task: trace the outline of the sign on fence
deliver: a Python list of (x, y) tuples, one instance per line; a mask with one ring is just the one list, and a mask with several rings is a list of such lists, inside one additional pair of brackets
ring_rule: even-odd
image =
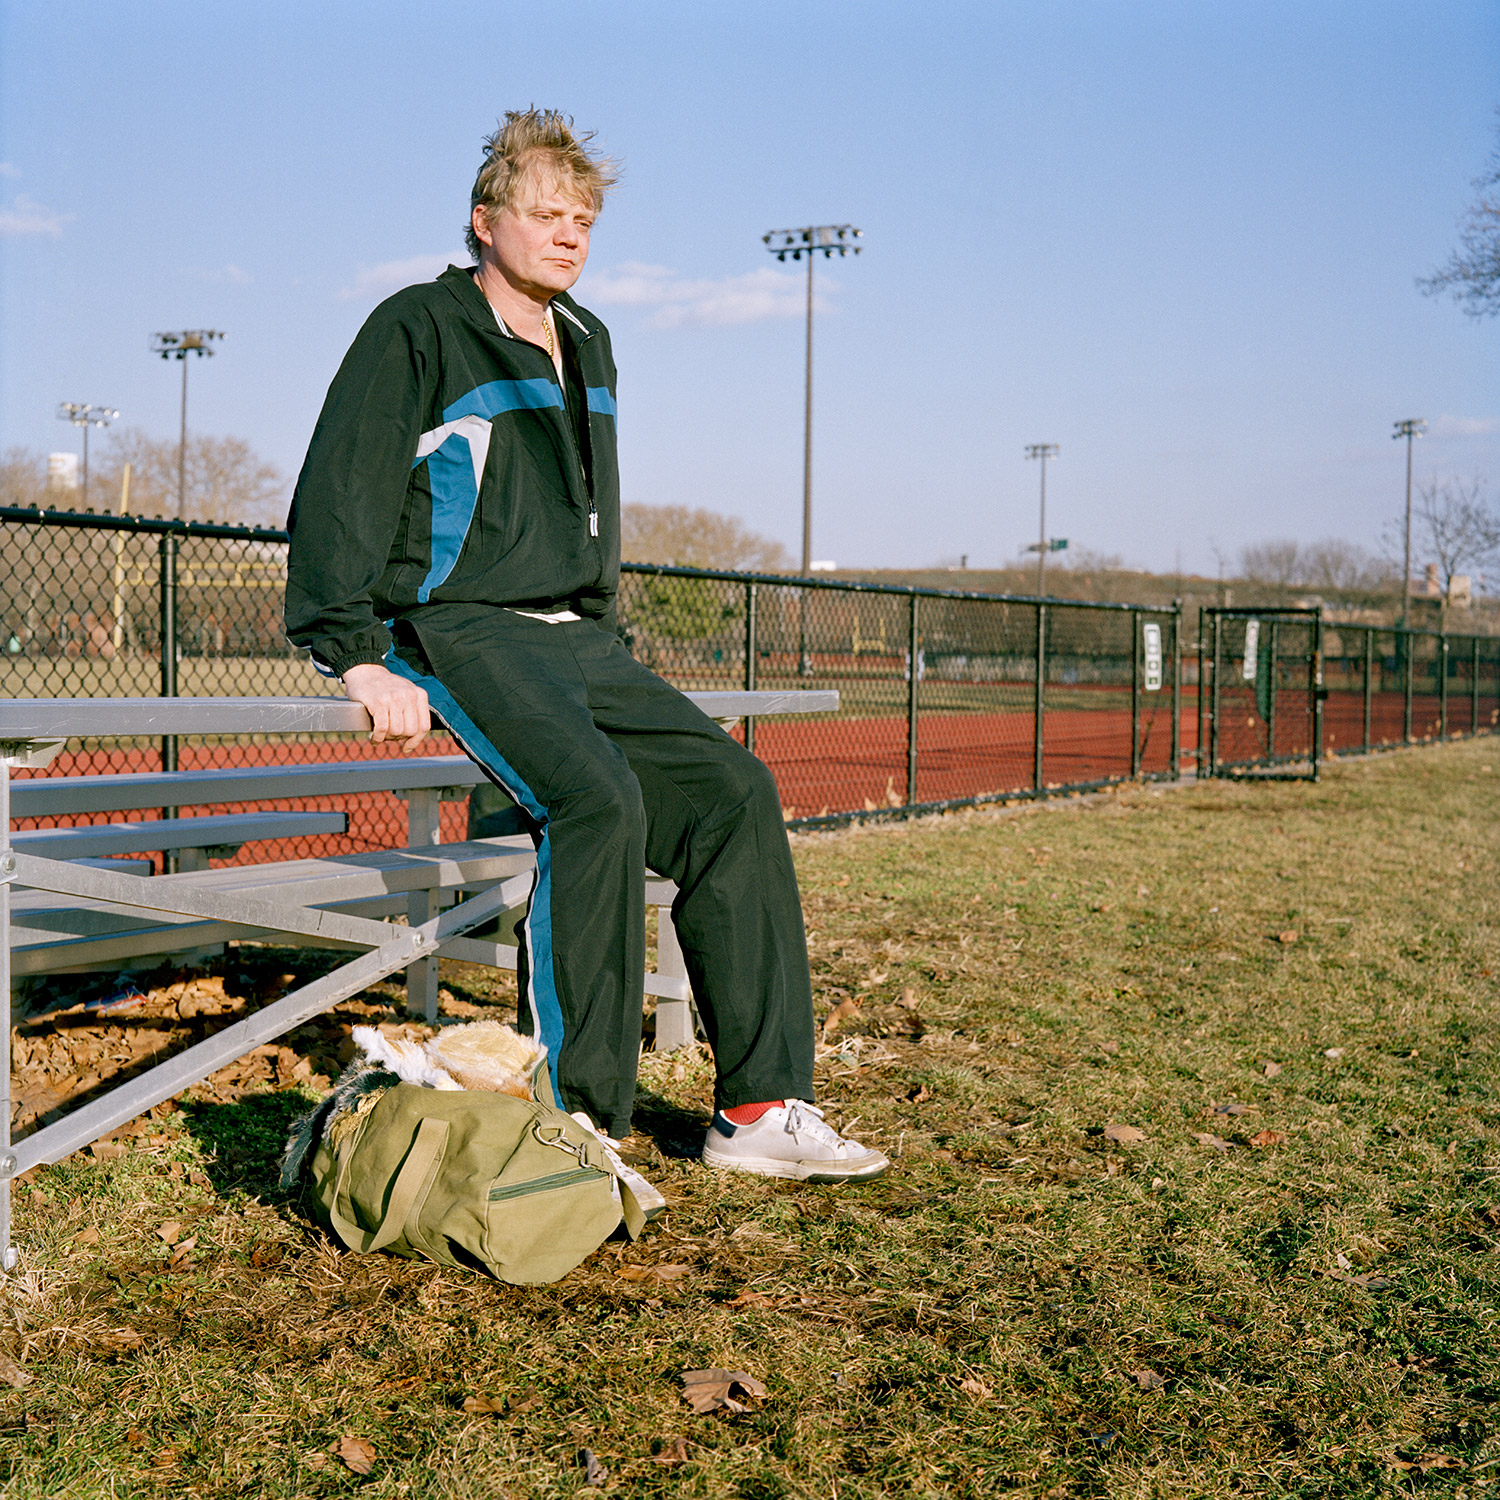
[(1144, 690), (1149, 691), (1160, 691), (1162, 687), (1163, 675), (1162, 637), (1160, 623), (1144, 623), (1143, 628), (1144, 660)]
[(1242, 679), (1246, 682), (1255, 682), (1257, 675), (1258, 645), (1260, 622), (1254, 618), (1245, 623), (1245, 633), (1244, 654), (1242, 668)]

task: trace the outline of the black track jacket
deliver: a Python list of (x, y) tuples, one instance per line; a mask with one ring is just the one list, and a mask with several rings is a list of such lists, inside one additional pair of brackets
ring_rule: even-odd
[(619, 501), (614, 363), (605, 326), (562, 293), (552, 300), (569, 385), (566, 402), (547, 352), (503, 330), (469, 269), (450, 266), (436, 281), (406, 288), (380, 305), (361, 328), (330, 388), (296, 486), (288, 523), (291, 539), (286, 605), (287, 635), (333, 674), (385, 657), (393, 620), (428, 602), (477, 602), (531, 609), (571, 608), (612, 628), (619, 570)]

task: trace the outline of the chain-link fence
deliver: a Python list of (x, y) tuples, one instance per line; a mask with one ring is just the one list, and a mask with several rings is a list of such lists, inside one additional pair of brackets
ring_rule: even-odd
[(1315, 775), (1321, 757), (1500, 731), (1500, 638), (1327, 622), (1316, 609), (1223, 608), (1202, 611), (1197, 709), (1200, 774)]
[[(619, 594), (622, 630), (636, 657), (681, 688), (836, 688), (842, 705), (836, 714), (748, 722), (737, 731), (775, 772), (789, 821), (801, 826), (1084, 788), (1138, 776), (1173, 777), (1181, 762), (1183, 651), (1180, 610), (1158, 607), (1054, 601), (626, 564)], [(277, 530), (0, 508), (0, 633), (10, 697), (333, 694), (339, 690), (283, 637), (282, 613), (287, 537)], [(1325, 629), (1329, 749), (1356, 748), (1349, 724), (1360, 723), (1359, 745), (1495, 728), (1499, 641)], [(397, 750), (350, 737), (308, 736), (298, 740), (73, 741), (50, 771), (64, 774), (296, 763), (395, 755)], [(390, 794), (318, 797), (315, 806), (348, 813), (347, 835), (244, 846), (240, 862), (387, 847), (406, 841), (406, 808)], [(443, 837), (463, 837), (466, 807), (451, 803), (443, 809)], [(424, 752), (454, 753), (451, 739), (436, 733)], [(1283, 696), (1277, 754), (1291, 719)]]

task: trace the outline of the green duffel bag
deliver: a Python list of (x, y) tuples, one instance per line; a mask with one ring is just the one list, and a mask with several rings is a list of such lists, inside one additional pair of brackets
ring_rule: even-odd
[(316, 1215), (351, 1251), (380, 1251), (484, 1270), (509, 1283), (538, 1284), (557, 1281), (583, 1261), (623, 1222), (634, 1238), (645, 1222), (631, 1190), (613, 1174), (601, 1142), (579, 1123), (549, 1105), (489, 1091), (437, 1090), (400, 1082), (330, 1124), (310, 1161), (309, 1190)]

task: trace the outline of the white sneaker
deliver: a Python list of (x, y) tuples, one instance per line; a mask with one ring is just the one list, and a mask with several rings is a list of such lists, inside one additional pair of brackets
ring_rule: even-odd
[(577, 1111), (571, 1117), (592, 1133), (602, 1143), (607, 1158), (616, 1176), (630, 1188), (647, 1222), (656, 1218), (669, 1206), (665, 1197), (640, 1174), (624, 1163), (618, 1152), (621, 1143), (603, 1134), (593, 1123), (585, 1112)]
[(713, 1168), (818, 1183), (872, 1180), (885, 1172), (891, 1164), (883, 1154), (837, 1134), (824, 1120), (822, 1111), (804, 1101), (791, 1100), (769, 1109), (753, 1124), (738, 1126), (717, 1112), (708, 1131), (702, 1153), (703, 1164)]

